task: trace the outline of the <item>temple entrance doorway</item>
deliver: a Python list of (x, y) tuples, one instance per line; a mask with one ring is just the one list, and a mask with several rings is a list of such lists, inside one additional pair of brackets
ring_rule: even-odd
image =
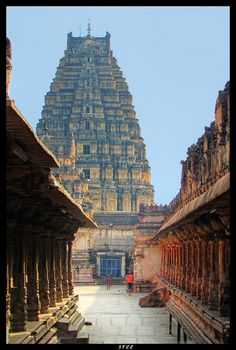
[(116, 277), (117, 278), (121, 277), (121, 257), (119, 256), (114, 256), (104, 255), (100, 257), (100, 276), (103, 277), (107, 276), (108, 274), (112, 274), (112, 277)]

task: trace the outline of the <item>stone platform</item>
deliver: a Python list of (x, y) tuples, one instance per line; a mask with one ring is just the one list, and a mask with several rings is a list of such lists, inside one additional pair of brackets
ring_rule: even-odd
[[(78, 295), (73, 295), (72, 297), (63, 299), (63, 302), (55, 304), (58, 306), (49, 308), (50, 313), (46, 314), (40, 314), (40, 321), (27, 321), (27, 331), (21, 332), (10, 333), (9, 340), (9, 344), (52, 344), (75, 343), (80, 343), (80, 335), (80, 331), (84, 325), (84, 318), (78, 310), (78, 306), (77, 304), (79, 299)], [(81, 341), (84, 342), (85, 335), (84, 333)], [(86, 338), (88, 343), (88, 335)]]
[[(166, 308), (151, 307), (141, 308), (139, 305), (139, 298), (147, 294), (144, 293), (133, 293), (128, 297), (125, 285), (113, 285), (108, 291), (105, 285), (97, 285), (95, 286), (78, 286), (74, 288), (80, 297), (78, 303), (80, 309), (84, 316), (86, 321), (92, 322), (92, 325), (85, 325), (79, 335), (89, 334), (89, 344), (177, 344), (177, 326), (173, 319), (172, 334), (169, 334), (169, 314)], [(193, 344), (190, 338), (186, 343)], [(181, 343), (184, 343), (183, 337), (181, 337)]]

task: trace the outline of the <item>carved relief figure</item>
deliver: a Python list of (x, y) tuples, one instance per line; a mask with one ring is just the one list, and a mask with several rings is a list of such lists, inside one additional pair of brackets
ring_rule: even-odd
[(6, 98), (8, 99), (10, 98), (9, 95), (10, 82), (12, 66), (11, 61), (12, 56), (11, 51), (11, 43), (9, 39), (7, 37), (6, 40)]

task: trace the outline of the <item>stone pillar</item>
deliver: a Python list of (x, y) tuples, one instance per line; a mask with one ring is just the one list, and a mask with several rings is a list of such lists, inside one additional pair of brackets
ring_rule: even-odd
[(172, 279), (172, 263), (173, 255), (172, 246), (169, 246), (169, 270), (168, 277), (170, 283)]
[(170, 281), (173, 285), (174, 279), (174, 248), (171, 244), (170, 250), (171, 262), (170, 266), (171, 264), (170, 269)]
[(177, 286), (178, 272), (178, 267), (179, 269), (178, 262), (178, 246), (175, 245), (173, 248), (174, 250), (174, 273), (173, 284)]
[(39, 290), (41, 307), (40, 312), (43, 313), (49, 313), (49, 287), (48, 266), (48, 255), (49, 237), (44, 235), (40, 237), (40, 247), (39, 268)]
[(167, 255), (168, 251), (166, 245), (164, 248), (164, 267), (163, 276), (161, 276), (165, 279), (166, 279), (167, 273)]
[(230, 306), (229, 302), (230, 296), (229, 284), (229, 280), (226, 275), (227, 275), (226, 268), (226, 242), (224, 238), (219, 239), (219, 283), (218, 287), (219, 307), (219, 312), (220, 316), (229, 316), (230, 314)]
[(62, 287), (62, 278), (61, 261), (61, 240), (59, 239), (57, 239), (55, 249), (57, 250), (55, 251), (56, 257), (56, 300), (57, 302), (61, 302), (62, 300), (62, 292), (63, 294)]
[(10, 310), (11, 308), (10, 306), (11, 302), (10, 293), (12, 285), (12, 278), (13, 258), (14, 253), (13, 248), (13, 227), (10, 228), (8, 224), (7, 231), (7, 251), (6, 272), (6, 338), (6, 343), (8, 343), (8, 339), (10, 327), (11, 314)]
[(26, 227), (25, 230), (17, 230), (14, 243), (14, 250), (13, 273), (13, 285), (14, 285), (11, 289), (11, 298), (10, 302), (11, 306), (11, 331), (26, 331), (27, 319), (27, 300), (26, 277), (26, 261), (25, 250), (27, 242), (26, 237)]
[(187, 241), (186, 244), (186, 272), (185, 285), (185, 289), (187, 293), (190, 293), (191, 291), (191, 271), (192, 267), (191, 256), (191, 241)]
[(8, 337), (10, 326), (10, 320), (11, 316), (10, 309), (10, 293), (9, 282), (10, 278), (9, 273), (9, 249), (7, 249), (7, 257), (6, 274), (6, 339), (6, 343), (8, 343)]
[(161, 277), (164, 278), (165, 278), (165, 251), (166, 251), (164, 247), (162, 245), (161, 256), (161, 268), (160, 273), (161, 271)]
[(171, 282), (175, 285), (176, 285), (177, 273), (177, 248), (175, 245), (173, 248), (174, 257), (173, 264), (173, 282)]
[(69, 295), (73, 295), (74, 289), (72, 281), (72, 243), (73, 245), (72, 241), (69, 241), (68, 244), (68, 283), (69, 291)]
[(164, 278), (167, 279), (168, 275), (168, 265), (169, 251), (168, 247), (165, 247), (165, 267), (164, 274)]
[(200, 240), (196, 241), (196, 245), (197, 259), (197, 263), (196, 280), (196, 295), (198, 299), (201, 299), (201, 295), (202, 289), (201, 290), (202, 278), (202, 246)]
[(196, 284), (196, 266), (197, 262), (196, 255), (196, 245), (194, 241), (191, 241), (191, 294), (194, 296), (196, 296), (197, 291)]
[(172, 248), (170, 245), (168, 248), (168, 265), (167, 278), (170, 283), (171, 279), (171, 272), (172, 264), (171, 266), (172, 260), (171, 262), (172, 254)]
[(125, 256), (124, 254), (121, 258), (121, 276), (124, 277), (125, 275)]
[(207, 247), (207, 240), (203, 239), (201, 243), (202, 249), (201, 248), (202, 256), (202, 270), (201, 289), (201, 303), (207, 305), (208, 301), (208, 294), (209, 282), (208, 265), (208, 261), (207, 254), (208, 256)]
[(208, 302), (208, 306), (209, 310), (217, 310), (218, 308), (218, 285), (216, 273), (216, 260), (215, 241), (212, 239), (211, 239), (208, 244), (209, 244), (210, 262), (210, 268), (209, 285)]
[(161, 277), (165, 279), (166, 277), (166, 266), (167, 260), (166, 262), (167, 258), (167, 251), (166, 246), (164, 246), (163, 253), (163, 257), (164, 259), (163, 264), (164, 262), (163, 269), (163, 273)]
[(186, 274), (186, 264), (185, 253), (186, 247), (185, 242), (181, 242), (181, 266), (180, 283), (180, 289), (181, 289), (185, 290), (186, 284), (185, 286)]
[[(56, 305), (56, 276), (55, 259), (56, 261), (55, 252), (55, 240), (53, 236), (50, 239), (49, 244), (49, 254), (48, 258), (49, 272), (49, 286), (50, 294), (49, 299), (50, 297), (50, 304), (49, 302), (50, 307), (55, 307)], [(52, 234), (53, 235), (53, 231)]]
[(178, 288), (180, 288), (180, 284), (181, 274), (182, 270), (181, 272), (181, 248), (180, 244), (176, 247), (177, 251), (177, 271), (176, 284)]
[(28, 320), (31, 321), (38, 321), (39, 319), (40, 308), (41, 308), (39, 297), (39, 286), (38, 263), (38, 248), (40, 240), (37, 236), (38, 232), (32, 232), (28, 239), (29, 248), (28, 251), (28, 259), (27, 263), (28, 277), (27, 291), (28, 295)]
[(96, 259), (97, 270), (97, 274), (100, 278), (100, 254), (99, 256), (97, 252)]
[(68, 278), (68, 268), (67, 249), (67, 240), (65, 239), (62, 240), (61, 249), (61, 258), (62, 276), (62, 284), (63, 298), (67, 298), (69, 297)]

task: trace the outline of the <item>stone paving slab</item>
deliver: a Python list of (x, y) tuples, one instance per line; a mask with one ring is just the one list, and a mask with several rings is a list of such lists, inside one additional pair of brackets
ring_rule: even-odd
[(127, 294), (125, 285), (115, 285), (108, 291), (104, 285), (98, 286), (81, 286), (75, 287), (75, 293), (79, 293), (79, 301), (77, 302), (80, 311), (87, 321), (92, 321), (92, 326), (83, 326), (83, 331), (89, 333), (89, 343), (92, 344), (166, 344), (177, 344), (176, 334), (171, 335), (168, 333), (169, 329), (169, 315), (166, 308), (141, 308), (139, 305), (139, 298), (147, 294), (145, 293), (133, 293), (130, 297)]
[(129, 325), (129, 327), (126, 326), (128, 325), (124, 325), (120, 326), (120, 327), (118, 335), (126, 336), (130, 337), (131, 336), (138, 335), (138, 327), (135, 325)]

